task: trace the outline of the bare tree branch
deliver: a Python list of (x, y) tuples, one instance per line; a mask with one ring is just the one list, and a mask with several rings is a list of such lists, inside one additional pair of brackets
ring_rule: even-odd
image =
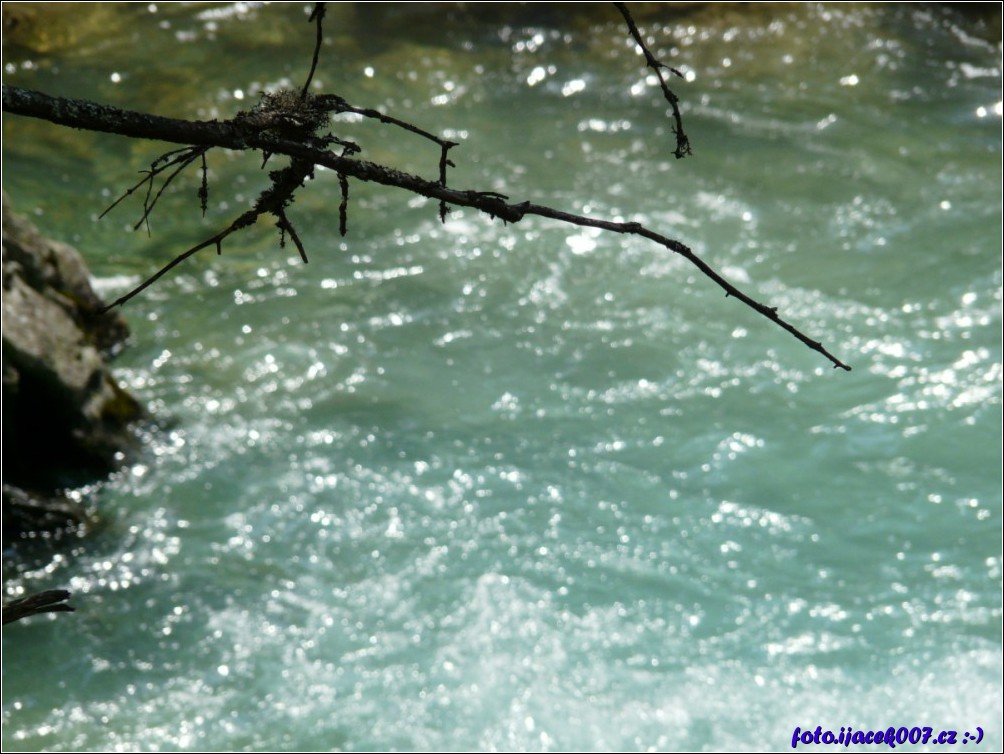
[(647, 66), (653, 69), (658, 79), (665, 98), (671, 106), (675, 123), (674, 128), (676, 139), (676, 147), (674, 154), (678, 160), (692, 153), (689, 139), (684, 131), (678, 98), (665, 81), (662, 72), (663, 67), (683, 79), (683, 74), (678, 70), (667, 65), (658, 60), (647, 47), (625, 3), (621, 2), (613, 3), (621, 13), (625, 20), (632, 36), (641, 49), (645, 57)]
[[(204, 215), (208, 205), (208, 190), (205, 154), (209, 147), (189, 147), (168, 152), (155, 159), (148, 171), (141, 171), (146, 174), (143, 179), (129, 189), (102, 213), (98, 216), (100, 220), (125, 199), (146, 183), (147, 189), (143, 204), (144, 210), (142, 215), (132, 228), (137, 231), (141, 225), (146, 224), (148, 234), (150, 233), (149, 218), (161, 196), (174, 179), (190, 164), (200, 157), (202, 158), (202, 181), (198, 195), (200, 199), (200, 205)], [(175, 170), (168, 175), (155, 195), (152, 194), (156, 178), (169, 168), (177, 166)]]
[(2, 606), (2, 623), (5, 625), (34, 615), (57, 612), (74, 612), (74, 608), (65, 603), (71, 596), (69, 591), (63, 590), (48, 590), (12, 601)]
[[(394, 125), (434, 142), (441, 147), (441, 155), (439, 163), (440, 184), (445, 187), (446, 183), (447, 167), (455, 167), (454, 163), (448, 159), (448, 151), (453, 147), (458, 146), (458, 142), (443, 139), (415, 125), (385, 114), (377, 110), (352, 106), (342, 98), (336, 95), (318, 95), (317, 100), (325, 104), (335, 113), (352, 113), (376, 120), (385, 124)], [(439, 207), (440, 220), (444, 222), (448, 211), (448, 207), (445, 201), (441, 201)]]
[(303, 87), (301, 95), (301, 99), (305, 99), (309, 92), (309, 87), (318, 64), (320, 51), (323, 40), (322, 22), (326, 11), (326, 2), (317, 2), (309, 17), (308, 22), (316, 22), (316, 38), (311, 67)]
[(348, 180), (342, 172), (338, 174), (341, 196), (341, 200), (339, 206), (339, 231), (341, 236), (345, 236), (347, 232), (347, 214), (349, 195), (349, 187)]
[[(111, 305), (121, 305), (198, 251), (212, 245), (219, 247), (224, 239), (237, 230), (253, 223), (264, 212), (278, 217), (308, 173), (307, 166), (324, 166), (343, 176), (399, 188), (453, 205), (469, 207), (512, 224), (530, 214), (574, 224), (644, 237), (685, 258), (724, 290), (727, 296), (734, 297), (787, 331), (810, 348), (825, 356), (836, 367), (850, 371), (850, 367), (815, 340), (781, 317), (775, 308), (759, 302), (730, 283), (683, 243), (660, 234), (638, 223), (622, 223), (586, 217), (529, 202), (511, 203), (503, 194), (470, 190), (459, 190), (386, 166), (352, 157), (337, 155), (323, 147), (323, 141), (309, 136), (297, 142), (284, 137), (281, 131), (263, 130), (260, 122), (245, 114), (226, 121), (185, 121), (144, 114), (90, 102), (53, 97), (37, 92), (3, 85), (3, 107), (6, 112), (44, 119), (60, 125), (204, 147), (218, 147), (239, 150), (252, 149), (293, 158), (293, 166), (272, 174), (274, 185), (260, 196), (255, 207), (242, 215), (223, 231), (181, 254), (150, 278)], [(312, 107), (326, 107), (315, 102)]]

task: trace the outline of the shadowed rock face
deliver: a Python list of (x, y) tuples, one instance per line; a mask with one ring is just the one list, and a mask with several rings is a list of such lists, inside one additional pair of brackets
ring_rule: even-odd
[(32, 530), (33, 526), (46, 530), (74, 524), (72, 509), (57, 491), (96, 480), (119, 466), (135, 441), (127, 426), (141, 414), (140, 406), (112, 377), (106, 361), (125, 340), (129, 331), (119, 315), (100, 315), (103, 303), (90, 285), (88, 271), (79, 253), (70, 246), (44, 238), (32, 224), (11, 212), (6, 194), (3, 198), (2, 295), (4, 539), (6, 543)]

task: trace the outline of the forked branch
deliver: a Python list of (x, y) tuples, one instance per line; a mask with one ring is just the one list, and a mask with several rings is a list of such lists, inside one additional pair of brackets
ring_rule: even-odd
[[(146, 221), (164, 190), (182, 170), (197, 159), (202, 159), (203, 177), (199, 195), (204, 210), (207, 193), (205, 155), (210, 148), (260, 151), (264, 156), (281, 155), (291, 158), (288, 167), (270, 173), (271, 185), (258, 198), (253, 206), (221, 231), (184, 252), (108, 307), (120, 306), (199, 251), (214, 246), (220, 254), (224, 240), (237, 231), (254, 224), (263, 213), (275, 216), (282, 246), (288, 233), (303, 261), (307, 262), (306, 250), (286, 211), (316, 165), (327, 167), (337, 173), (342, 197), (338, 210), (340, 233), (346, 233), (349, 178), (379, 183), (438, 200), (440, 217), (444, 220), (449, 205), (465, 206), (514, 224), (529, 215), (646, 238), (683, 257), (731, 296), (770, 320), (847, 372), (851, 368), (818, 342), (779, 315), (776, 307), (767, 306), (737, 288), (684, 244), (638, 223), (596, 219), (529, 202), (512, 203), (506, 195), (490, 191), (458, 190), (447, 185), (448, 151), (458, 143), (440, 138), (415, 125), (373, 109), (356, 107), (334, 94), (310, 95), (308, 89), (316, 68), (322, 41), (323, 3), (318, 3), (309, 20), (317, 24), (317, 39), (310, 73), (302, 91), (281, 90), (263, 95), (259, 105), (226, 121), (183, 121), (129, 111), (85, 101), (60, 98), (3, 85), (3, 107), (6, 112), (39, 118), (66, 126), (188, 145), (157, 158), (145, 178), (126, 192), (124, 198), (146, 184), (147, 192), (140, 224)], [(331, 114), (353, 113), (407, 130), (440, 146), (439, 177), (434, 181), (358, 158), (358, 145), (318, 131), (329, 125)], [(689, 140), (684, 132), (678, 99), (663, 79), (662, 69), (679, 73), (652, 56), (624, 3), (615, 3), (626, 21), (631, 34), (644, 53), (647, 65), (654, 69), (673, 114), (677, 158), (690, 154)], [(155, 179), (172, 168), (157, 193), (152, 193)], [(332, 145), (342, 146), (341, 155), (331, 150)]]

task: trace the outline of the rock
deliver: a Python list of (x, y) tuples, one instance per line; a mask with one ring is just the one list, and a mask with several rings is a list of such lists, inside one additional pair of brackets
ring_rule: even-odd
[(106, 362), (122, 345), (129, 332), (121, 316), (100, 314), (103, 303), (91, 286), (86, 265), (78, 252), (68, 245), (44, 238), (32, 224), (12, 212), (4, 193), (2, 261), (3, 301), (2, 340), (3, 366), (3, 451), (5, 543), (29, 533), (33, 519), (41, 530), (80, 525), (79, 507), (60, 495), (60, 491), (94, 481), (118, 467), (137, 443), (128, 426), (142, 414), (139, 403), (116, 383)]

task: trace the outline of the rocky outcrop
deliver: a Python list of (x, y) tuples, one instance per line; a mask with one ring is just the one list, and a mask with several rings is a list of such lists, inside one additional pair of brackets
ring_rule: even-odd
[(3, 415), (2, 427), (4, 534), (5, 544), (38, 530), (55, 530), (79, 523), (78, 507), (59, 492), (94, 480), (120, 466), (135, 443), (128, 425), (142, 414), (138, 402), (116, 383), (106, 362), (124, 342), (129, 332), (121, 316), (100, 314), (103, 303), (92, 288), (83, 258), (71, 246), (44, 238), (32, 224), (11, 212), (6, 194), (3, 198), (2, 295)]

